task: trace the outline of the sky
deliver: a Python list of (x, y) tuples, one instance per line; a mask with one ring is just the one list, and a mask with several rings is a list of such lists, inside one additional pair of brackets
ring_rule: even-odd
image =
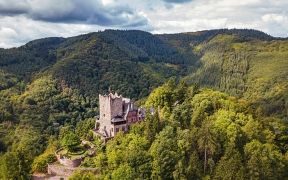
[(134, 29), (147, 31), (153, 33), (168, 33), (191, 32), (202, 30), (225, 28), (243, 28), (256, 29), (277, 37), (288, 37), (288, 0), (0, 0), (0, 47), (7, 48), (20, 46), (32, 40), (47, 37), (68, 37), (106, 29)]

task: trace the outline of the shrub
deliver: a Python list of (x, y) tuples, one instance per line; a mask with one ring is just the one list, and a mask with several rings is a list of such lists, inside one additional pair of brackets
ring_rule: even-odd
[(41, 155), (36, 158), (35, 159), (32, 165), (32, 171), (35, 172), (41, 172), (46, 173), (47, 171), (47, 164), (56, 161), (56, 158), (54, 154), (52, 153), (45, 153)]

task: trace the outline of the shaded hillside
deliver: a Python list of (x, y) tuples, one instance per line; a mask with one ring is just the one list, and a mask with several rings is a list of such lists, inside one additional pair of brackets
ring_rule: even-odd
[(56, 55), (55, 51), (58, 46), (64, 41), (64, 38), (46, 38), (39, 40), (31, 41), (25, 45), (18, 48), (4, 49), (0, 50), (0, 68), (7, 73), (13, 74), (20, 79), (25, 79), (28, 83), (33, 73), (34, 74), (37, 73), (46, 67), (56, 62)]
[[(98, 93), (107, 92), (109, 88), (131, 98), (141, 98), (146, 96), (155, 88), (171, 77), (183, 78), (192, 84), (197, 84), (203, 87), (209, 87), (226, 92), (234, 96), (247, 99), (260, 110), (267, 114), (277, 114), (283, 117), (287, 116), (287, 63), (287, 40), (274, 38), (262, 32), (254, 30), (223, 29), (188, 33), (155, 35), (142, 31), (129, 31), (109, 30), (68, 38), (48, 38), (32, 41), (21, 47), (9, 49), (0, 49), (0, 80), (1, 99), (8, 103), (1, 109), (6, 109), (11, 106), (11, 96), (22, 94), (30, 83), (38, 79), (52, 78), (55, 82), (58, 89), (71, 88), (86, 99), (92, 99), (97, 102)], [(13, 113), (11, 107), (9, 112)], [(4, 122), (4, 115), (1, 117)]]
[(288, 63), (287, 58), (288, 56), (287, 41), (281, 40), (261, 41), (256, 39), (248, 41), (244, 41), (239, 37), (235, 35), (218, 35), (209, 40), (192, 47), (190, 48), (200, 57), (199, 66), (196, 72), (187, 77), (191, 82), (199, 84), (201, 86), (208, 86), (228, 93), (234, 96), (241, 97), (249, 100), (252, 104), (255, 103), (264, 106), (261, 106), (266, 114), (282, 114), (283, 116), (287, 116), (288, 102), (287, 96), (288, 88)]
[[(46, 72), (52, 73), (55, 77), (70, 86), (79, 89), (82, 93), (92, 95), (98, 92), (108, 91), (110, 85), (111, 89), (121, 92), (125, 95), (133, 97), (142, 97), (147, 96), (152, 89), (164, 82), (166, 78), (173, 76), (177, 76), (185, 73), (190, 60), (181, 57), (183, 56), (169, 45), (165, 44), (159, 39), (148, 33), (140, 31), (119, 31), (107, 30), (107, 31), (85, 35), (69, 39), (62, 44), (57, 50), (57, 63)], [(134, 39), (138, 41), (131, 41)]]
[(226, 92), (234, 96), (241, 97), (248, 100), (253, 104), (257, 104), (258, 110), (267, 114), (276, 114), (287, 118), (288, 114), (288, 99), (287, 95), (288, 89), (288, 57), (287, 40), (283, 38), (275, 38), (262, 32), (251, 30), (231, 29), (233, 30), (222, 29), (218, 30), (204, 31), (190, 33), (171, 34), (163, 35), (157, 35), (162, 39), (173, 46), (179, 51), (188, 56), (198, 57), (198, 61), (194, 64), (196, 71), (189, 74), (186, 78), (189, 82), (198, 84), (203, 87), (209, 87)]
[[(68, 38), (48, 38), (32, 41), (21, 47), (9, 49), (0, 49), (0, 89), (4, 90), (13, 87), (21, 86), (21, 91), (34, 80), (51, 75), (59, 87), (68, 87), (78, 91), (82, 96), (97, 98), (97, 94), (107, 92), (109, 88), (132, 98), (141, 98), (147, 96), (151, 90), (165, 82), (170, 77), (185, 78), (191, 83), (209, 87), (226, 92), (234, 96), (252, 99), (252, 103), (261, 104), (272, 102), (272, 111), (278, 113), (285, 114), (287, 99), (285, 93), (287, 89), (287, 40), (275, 38), (257, 30), (225, 29), (202, 31), (190, 33), (155, 35), (142, 31), (131, 31), (109, 30)], [(279, 91), (274, 95), (275, 88)], [(280, 106), (284, 108), (278, 111)]]
[(149, 33), (140, 31), (122, 31), (108, 30), (103, 32), (93, 33), (65, 39), (61, 38), (49, 38), (33, 41), (19, 48), (15, 48), (1, 51), (0, 64), (4, 74), (11, 74), (16, 76), (19, 81), (23, 80), (28, 84), (31, 79), (51, 74), (57, 81), (70, 87), (79, 89), (81, 93), (91, 95), (108, 90), (109, 86), (114, 90), (121, 91), (124, 95), (128, 95), (132, 97), (142, 97), (147, 96), (150, 91), (165, 81), (168, 77), (181, 75), (185, 74), (189, 64), (191, 64), (190, 59), (185, 57), (170, 45)]

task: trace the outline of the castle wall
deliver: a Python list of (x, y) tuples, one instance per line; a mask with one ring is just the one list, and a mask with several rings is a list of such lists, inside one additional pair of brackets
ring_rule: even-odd
[(61, 164), (68, 167), (78, 167), (81, 163), (83, 159), (84, 158), (81, 158), (73, 160), (67, 158), (63, 158), (57, 157), (57, 159), (59, 162)]
[(100, 117), (99, 119), (104, 121), (105, 120), (109, 120), (111, 119), (111, 115), (110, 111), (111, 111), (110, 101), (110, 97), (109, 96), (105, 96), (99, 95), (99, 103)]
[(105, 96), (99, 95), (99, 104), (100, 116), (98, 121), (100, 125), (99, 128), (101, 130), (107, 129), (107, 133), (111, 127), (111, 111), (110, 100), (110, 96)]
[(119, 125), (114, 125), (113, 129), (112, 136), (114, 136), (121, 131), (125, 132), (129, 130), (128, 129), (127, 124), (123, 124)]
[(97, 174), (99, 174), (100, 173), (98, 168), (81, 168), (77, 167), (77, 168), (61, 166), (61, 165), (48, 164), (48, 166), (47, 170), (49, 175), (54, 175), (68, 177), (72, 175), (73, 173), (74, 172), (78, 170), (78, 171), (85, 172), (91, 172)]
[(81, 163), (83, 161), (83, 157), (77, 158), (78, 159), (73, 159), (73, 160), (62, 156), (59, 154), (57, 153), (62, 150), (64, 149), (62, 148), (58, 150), (55, 153), (57, 159), (59, 163), (65, 166), (70, 167), (78, 167)]
[[(110, 137), (114, 137), (117, 133), (118, 128), (118, 132), (123, 131), (125, 132), (128, 131), (128, 127), (130, 124), (138, 122), (139, 118), (138, 117), (138, 110), (134, 109), (133, 102), (131, 102), (131, 100), (127, 98), (123, 98), (122, 96), (118, 96), (117, 93), (115, 94), (110, 93), (109, 95), (105, 95), (103, 96), (99, 94), (99, 112), (100, 110), (99, 120), (96, 122), (100, 124), (99, 129), (97, 129), (97, 132), (101, 135), (106, 138)], [(111, 120), (116, 117), (119, 119), (123, 118), (124, 122), (120, 124), (114, 121), (112, 124)]]
[(130, 124), (138, 121), (139, 120), (138, 117), (138, 112), (136, 111), (132, 111), (127, 114), (127, 118), (125, 119), (127, 119), (127, 123)]
[(123, 102), (122, 97), (117, 98), (117, 96), (115, 99), (111, 98), (111, 116), (112, 118), (116, 116), (122, 116), (123, 114)]

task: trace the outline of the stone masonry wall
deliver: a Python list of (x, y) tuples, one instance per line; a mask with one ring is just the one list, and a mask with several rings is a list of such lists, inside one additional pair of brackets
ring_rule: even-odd
[(115, 133), (111, 131), (113, 127), (111, 123), (111, 119), (116, 116), (118, 115), (121, 116), (123, 115), (123, 100), (121, 96), (113, 95), (114, 94), (110, 94), (107, 96), (108, 95), (101, 96), (103, 95), (99, 95), (99, 106), (100, 114), (99, 121), (98, 121), (100, 125), (99, 130), (100, 128), (100, 132), (105, 129), (109, 136), (110, 136), (110, 133), (113, 134)]
[(111, 116), (112, 118), (118, 115), (118, 116), (122, 116), (123, 114), (123, 102), (122, 97), (118, 98), (117, 97), (114, 99), (115, 98), (111, 98)]
[(100, 120), (107, 121), (105, 120), (110, 120), (111, 118), (111, 114), (110, 97), (108, 96), (103, 96), (99, 94), (99, 104), (100, 116)]
[(59, 163), (68, 167), (78, 167), (81, 163), (83, 159), (81, 158), (72, 160), (67, 158), (60, 158), (59, 154), (58, 156), (57, 154), (57, 159), (59, 162)]
[(99, 171), (97, 168), (75, 168), (62, 166), (60, 165), (48, 164), (48, 168), (47, 171), (49, 175), (53, 175), (62, 176), (68, 177), (72, 175), (74, 171), (78, 170), (81, 171), (88, 171), (92, 172), (96, 174), (100, 172)]
[(107, 130), (110, 129), (111, 124), (110, 120), (111, 122), (111, 113), (110, 98), (109, 96), (105, 96), (99, 95), (99, 106), (100, 114), (99, 121), (100, 125), (99, 129), (103, 130), (105, 126)]

